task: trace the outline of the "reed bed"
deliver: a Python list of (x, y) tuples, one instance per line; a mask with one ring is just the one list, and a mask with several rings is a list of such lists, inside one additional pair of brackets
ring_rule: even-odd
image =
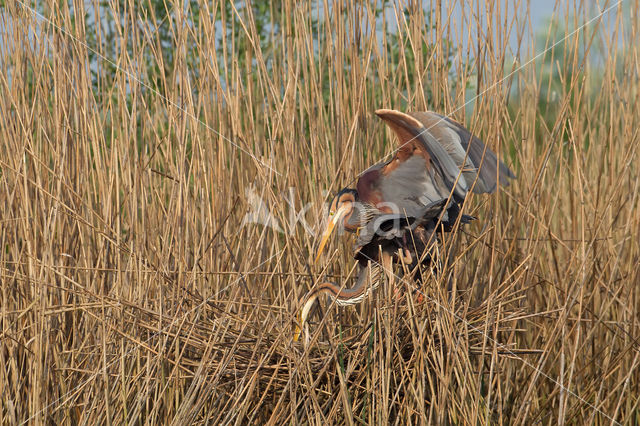
[[(638, 424), (640, 236), (638, 153), (640, 122), (638, 0), (557, 2), (544, 29), (532, 28), (530, 14), (536, 4), (519, 1), (329, 2), (107, 1), (15, 1), (0, 1), (0, 424), (77, 424), (362, 424)], [(307, 343), (292, 341), (295, 317), (303, 296), (319, 279), (352, 282), (351, 237), (336, 238), (320, 264), (311, 262), (330, 196), (369, 166), (394, 152), (394, 137), (372, 113), (377, 108), (439, 111), (459, 120), (489, 144), (514, 171), (518, 178), (493, 196), (470, 196), (464, 209), (479, 219), (448, 238), (440, 249), (441, 274), (432, 276), (420, 287), (407, 279), (381, 288), (358, 307), (339, 308), (326, 299), (312, 312)]]

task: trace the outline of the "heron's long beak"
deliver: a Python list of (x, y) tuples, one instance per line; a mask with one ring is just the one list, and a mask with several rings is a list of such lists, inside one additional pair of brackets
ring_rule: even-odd
[(316, 257), (314, 262), (317, 263), (324, 248), (330, 236), (334, 230), (341, 217), (347, 212), (349, 206), (343, 206), (338, 209), (329, 222), (327, 228), (324, 233), (320, 242)]

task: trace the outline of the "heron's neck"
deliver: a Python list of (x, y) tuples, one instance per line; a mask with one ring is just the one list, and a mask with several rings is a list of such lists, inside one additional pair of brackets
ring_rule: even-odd
[(344, 225), (345, 230), (352, 232), (356, 232), (358, 228), (363, 227), (372, 220), (374, 216), (380, 213), (378, 209), (374, 206), (368, 203), (362, 202), (356, 202), (351, 213), (345, 218)]
[[(339, 306), (349, 305), (357, 303), (364, 299), (370, 292), (377, 288), (380, 283), (381, 277), (380, 275), (381, 269), (379, 265), (376, 264), (369, 267), (364, 267), (360, 269), (355, 285), (350, 288), (343, 288), (331, 282), (324, 282), (318, 285), (316, 289), (312, 294), (317, 298), (321, 294), (327, 294), (333, 298)], [(372, 283), (368, 286), (369, 281)]]

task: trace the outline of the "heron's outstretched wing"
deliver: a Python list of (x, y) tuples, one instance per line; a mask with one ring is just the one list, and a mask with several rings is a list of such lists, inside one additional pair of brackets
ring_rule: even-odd
[(467, 186), (466, 178), (460, 173), (461, 169), (446, 148), (423, 123), (410, 115), (394, 110), (377, 110), (376, 114), (394, 131), (398, 139), (399, 147), (393, 159), (383, 167), (382, 174), (386, 176), (391, 176), (395, 173), (403, 172), (409, 168), (405, 163), (415, 166), (422, 165), (431, 175), (439, 180), (436, 184), (445, 184), (437, 190), (449, 192), (454, 188), (454, 194), (462, 197), (466, 196)]
[(419, 121), (431, 133), (450, 155), (464, 175), (469, 188), (473, 185), (473, 193), (491, 193), (497, 189), (498, 183), (508, 185), (508, 180), (516, 177), (513, 173), (503, 162), (498, 160), (496, 154), (484, 144), (482, 140), (471, 134), (464, 126), (450, 118), (433, 112), (412, 112), (408, 114)]
[(365, 171), (358, 182), (358, 192), (361, 199), (379, 207), (384, 213), (395, 214), (402, 214), (415, 217), (425, 206), (453, 195), (453, 202), (460, 202), (466, 195), (471, 185), (475, 181), (474, 192), (481, 193), (494, 191), (498, 181), (505, 184), (513, 175), (506, 165), (498, 161), (496, 155), (479, 140), (458, 124), (434, 113), (422, 112), (407, 114), (393, 110), (379, 110), (375, 112), (394, 132), (398, 138), (399, 146), (392, 160), (386, 163), (376, 165)]

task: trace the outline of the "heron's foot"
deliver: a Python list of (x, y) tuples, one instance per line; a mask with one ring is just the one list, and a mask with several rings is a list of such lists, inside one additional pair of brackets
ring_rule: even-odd
[(394, 286), (393, 289), (393, 296), (396, 302), (401, 302), (403, 297), (403, 293), (402, 288), (398, 287), (399, 286)]
[[(426, 296), (418, 289), (413, 291), (413, 296), (414, 304), (423, 304), (426, 300)], [(400, 287), (394, 286), (393, 293), (393, 295), (396, 301), (400, 302), (402, 300), (403, 296), (404, 293), (402, 288)]]

